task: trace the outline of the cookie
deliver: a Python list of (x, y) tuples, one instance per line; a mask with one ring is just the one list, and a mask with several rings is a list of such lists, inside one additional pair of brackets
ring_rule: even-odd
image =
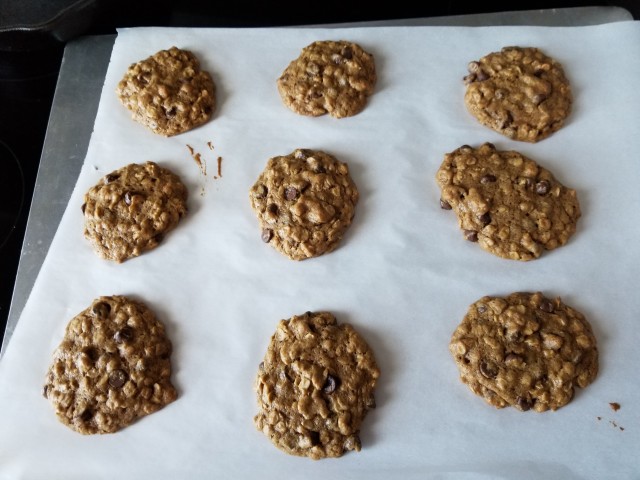
[(336, 118), (351, 117), (364, 109), (368, 97), (373, 94), (376, 78), (374, 58), (357, 44), (346, 41), (316, 41), (303, 49), (299, 57), (292, 61), (277, 80), (277, 87), (284, 104), (298, 114), (309, 116), (319, 116), (327, 113)]
[(279, 322), (257, 374), (256, 387), (259, 412), (254, 419), (257, 429), (261, 431), (279, 448), (289, 454), (317, 459), (342, 456), (346, 451), (361, 451), (360, 427), (368, 411), (375, 406), (374, 391), (380, 372), (371, 349), (351, 325), (338, 323), (334, 315), (328, 312), (308, 312)]
[(538, 412), (558, 409), (571, 401), (576, 387), (585, 388), (594, 381), (598, 372), (598, 352), (595, 338), (589, 323), (581, 313), (563, 303), (559, 297), (551, 301), (541, 293), (523, 293), (512, 293), (505, 298), (485, 296), (471, 305), (466, 315), (451, 337), (449, 348), (459, 369), (461, 380), (475, 393), (497, 408), (511, 406), (523, 411), (532, 409)]
[(538, 258), (546, 250), (551, 250), (566, 244), (575, 231), (581, 213), (576, 191), (566, 187), (556, 180), (550, 172), (516, 151), (499, 151), (489, 142), (476, 149), (466, 145), (446, 155), (435, 177), (441, 190), (440, 204), (443, 209), (454, 210), (465, 239), (477, 243), (485, 250), (503, 258), (526, 261)]
[(569, 82), (560, 63), (544, 54), (538, 48), (505, 47), (499, 52), (493, 52), (477, 61), (470, 62), (468, 68), (470, 73), (464, 77), (467, 88), (464, 99), (467, 109), (480, 123), (514, 140), (536, 142), (547, 137), (561, 128), (572, 109), (572, 94)]
[(130, 66), (117, 87), (116, 92), (121, 103), (131, 111), (132, 117), (135, 121), (145, 126), (155, 133), (164, 136), (171, 136), (185, 132), (205, 123), (210, 119), (215, 108), (215, 85), (210, 74), (201, 70), (199, 60), (192, 52), (174, 47), (167, 50), (163, 50), (141, 61)]
[(260, 223), (262, 240), (293, 260), (301, 260), (321, 255), (334, 250), (352, 222), (359, 195), (357, 188), (350, 176), (348, 166), (325, 152), (303, 149), (298, 149), (289, 155), (273, 157), (267, 163), (266, 167), (250, 190), (250, 201)]
[(170, 381), (172, 344), (166, 335), (164, 326), (144, 303), (121, 296), (104, 296), (94, 300), (91, 306), (73, 318), (67, 325), (64, 337), (53, 356), (53, 360), (46, 377), (43, 393), (53, 406), (59, 420), (70, 428), (82, 434), (112, 433), (127, 427), (140, 418), (160, 410), (177, 398), (177, 393)]
[(176, 174), (152, 162), (141, 164), (131, 164), (108, 174), (85, 194), (82, 209), (85, 221), (84, 235), (90, 241), (98, 255), (106, 259), (120, 262), (139, 255), (158, 246), (168, 232), (175, 228), (180, 220), (187, 212), (187, 189)]

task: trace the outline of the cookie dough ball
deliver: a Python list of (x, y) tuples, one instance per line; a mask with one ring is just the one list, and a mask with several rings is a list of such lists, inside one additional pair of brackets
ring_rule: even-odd
[(576, 387), (585, 388), (594, 381), (598, 372), (598, 353), (595, 336), (589, 323), (581, 313), (563, 303), (560, 298), (550, 299), (538, 293), (513, 293), (505, 298), (485, 296), (471, 305), (466, 315), (451, 337), (449, 349), (460, 371), (460, 379), (475, 393), (497, 408), (512, 406), (522, 411), (533, 410), (540, 412), (559, 409), (571, 401)]
[(82, 209), (85, 221), (84, 235), (90, 242), (99, 256), (119, 263), (155, 248), (161, 243), (168, 232), (174, 229), (187, 212), (187, 189), (176, 174), (152, 162), (141, 164), (131, 164), (108, 174), (85, 194)]
[(576, 230), (576, 226), (581, 213), (576, 191), (563, 185), (547, 170), (534, 161), (515, 151), (499, 151), (489, 142), (477, 148), (465, 145), (446, 155), (436, 175), (436, 180), (441, 190), (440, 206), (444, 209), (454, 211), (466, 240), (478, 243), (484, 250), (503, 258), (525, 261), (539, 258), (543, 252), (565, 245)]
[(514, 140), (536, 142), (547, 137), (561, 128), (571, 111), (573, 98), (569, 82), (560, 63), (544, 54), (537, 48), (505, 47), (499, 52), (492, 53), (468, 65), (469, 73), (464, 79), (468, 86), (464, 98), (467, 109), (480, 123)]
[(201, 70), (199, 60), (192, 52), (174, 47), (167, 50), (162, 50), (144, 60), (131, 65), (117, 86), (116, 92), (121, 103), (130, 111), (134, 120), (159, 135), (171, 136), (185, 132), (205, 123), (210, 119), (215, 108), (215, 85), (210, 74)]
[(121, 296), (105, 296), (96, 299), (90, 306), (68, 322), (63, 340), (53, 355), (53, 360), (46, 377), (43, 393), (53, 406), (59, 420), (70, 428), (82, 434), (97, 434), (112, 433), (127, 427), (140, 418), (160, 410), (177, 398), (177, 393), (170, 380), (172, 344), (166, 335), (164, 326), (144, 303)]
[(357, 44), (345, 41), (316, 41), (303, 49), (299, 57), (291, 62), (277, 81), (278, 90), (285, 105), (298, 114), (310, 116), (319, 116), (327, 113), (336, 118), (341, 118), (355, 115), (364, 109), (368, 97), (373, 94), (376, 78), (374, 58)]
[(372, 351), (365, 341), (350, 324), (338, 324), (335, 316), (328, 312), (309, 312), (279, 322), (257, 374), (256, 385), (259, 412), (254, 419), (257, 429), (261, 431), (280, 449), (289, 454), (317, 459), (342, 456), (346, 451), (361, 451), (360, 427), (368, 411), (375, 407), (374, 390), (380, 373)]
[(249, 192), (251, 205), (259, 220), (262, 240), (293, 260), (301, 260), (322, 255), (337, 248), (340, 241), (351, 224), (359, 196), (356, 186), (351, 178), (347, 164), (339, 161), (328, 153), (305, 149), (297, 149), (290, 155), (272, 157)]

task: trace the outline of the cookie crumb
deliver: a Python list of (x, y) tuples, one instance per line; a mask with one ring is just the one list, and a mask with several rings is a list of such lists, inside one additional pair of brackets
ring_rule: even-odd
[(596, 417), (599, 422), (602, 418), (601, 416), (600, 416), (598, 416)]
[(612, 410), (617, 411), (621, 408), (620, 404), (616, 402), (610, 402), (609, 404)]
[(222, 164), (222, 157), (218, 156), (217, 159), (217, 168), (218, 178), (221, 178), (222, 176), (221, 170)]
[(213, 143), (212, 145), (212, 141), (208, 141), (207, 144), (208, 148), (211, 150), (215, 149), (214, 148)]

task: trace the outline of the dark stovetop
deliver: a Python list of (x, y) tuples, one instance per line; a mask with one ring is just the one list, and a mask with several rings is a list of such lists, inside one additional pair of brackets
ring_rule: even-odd
[[(233, 2), (229, 5), (189, 0), (174, 3), (167, 0), (127, 2), (120, 0), (0, 0), (0, 160), (2, 167), (0, 178), (0, 335), (2, 340), (8, 313), (34, 186), (47, 127), (48, 119), (65, 43), (80, 35), (113, 34), (116, 27), (145, 26), (226, 26), (239, 27), (318, 24), (458, 15), (503, 11), (503, 5), (492, 7), (489, 2), (468, 6), (452, 1), (440, 2), (436, 5), (392, 6), (369, 6), (353, 5), (348, 2), (324, 2), (322, 8), (300, 8), (298, 2)], [(511, 10), (531, 10), (586, 6), (616, 6), (626, 8), (636, 19), (640, 17), (640, 6), (633, 0), (615, 2), (583, 1), (521, 1)]]

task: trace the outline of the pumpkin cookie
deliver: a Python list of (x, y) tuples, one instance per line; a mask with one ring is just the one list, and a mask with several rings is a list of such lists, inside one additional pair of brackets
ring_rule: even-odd
[(513, 293), (505, 298), (485, 296), (470, 306), (467, 314), (452, 335), (449, 348), (460, 371), (460, 378), (475, 393), (497, 408), (512, 406), (522, 411), (533, 409), (538, 412), (557, 409), (572, 401), (575, 387), (585, 388), (595, 380), (598, 370), (598, 352), (595, 338), (589, 323), (581, 313), (566, 305), (558, 298), (551, 300), (539, 293)]
[(254, 418), (257, 429), (261, 431), (280, 449), (290, 454), (318, 459), (329, 457), (340, 457), (347, 451), (362, 449), (359, 434), (361, 424), (369, 409), (375, 408), (374, 389), (380, 373), (371, 349), (351, 325), (338, 323), (335, 317), (329, 312), (308, 313), (280, 321), (268, 347), (264, 360), (260, 365), (256, 381), (257, 398), (260, 411)]
[(177, 174), (152, 162), (141, 164), (131, 164), (108, 174), (85, 194), (82, 209), (85, 220), (84, 235), (92, 244), (97, 254), (106, 259), (120, 262), (139, 255), (158, 246), (168, 232), (173, 229), (187, 212), (187, 191)]
[(131, 111), (133, 119), (158, 135), (171, 136), (185, 132), (205, 123), (210, 119), (215, 108), (215, 85), (210, 74), (200, 69), (199, 61), (192, 52), (172, 47), (168, 50), (162, 50), (144, 60), (131, 65), (118, 85), (116, 91), (119, 99), (124, 106)]
[(376, 81), (375, 66), (373, 56), (354, 43), (345, 41), (316, 41), (303, 49), (299, 57), (291, 62), (277, 81), (278, 90), (285, 105), (295, 112), (302, 115), (317, 116), (329, 113), (332, 117), (341, 118), (355, 115), (364, 109), (368, 98), (373, 92)]
[(173, 349), (163, 326), (148, 307), (142, 303), (122, 296), (108, 296), (96, 299), (91, 306), (72, 319), (67, 326), (64, 338), (54, 354), (52, 363), (47, 375), (43, 393), (53, 406), (60, 421), (72, 429), (82, 434), (113, 433), (131, 424), (141, 417), (155, 412), (177, 399), (177, 393), (170, 381), (171, 369), (170, 356)]
[(525, 261), (538, 258), (545, 250), (552, 250), (565, 244), (574, 233), (581, 213), (576, 191), (566, 187), (556, 180), (550, 172), (516, 151), (499, 151), (489, 142), (476, 149), (465, 145), (446, 155), (436, 175), (437, 182), (441, 189), (441, 208), (455, 211), (464, 236), (469, 241), (476, 242), (484, 249), (500, 257)]
[(572, 103), (572, 94), (570, 85), (560, 64), (536, 48), (506, 47), (499, 52), (492, 53), (468, 65), (469, 73), (464, 79), (468, 86), (464, 98), (467, 109), (482, 124), (514, 140), (536, 142), (547, 137), (561, 128), (571, 111)]
[(298, 149), (289, 155), (273, 157), (267, 163), (266, 167), (250, 190), (250, 201), (260, 223), (262, 240), (295, 261), (322, 255), (335, 249), (352, 221), (359, 196), (358, 191), (350, 176), (348, 166), (325, 152), (302, 149)]

